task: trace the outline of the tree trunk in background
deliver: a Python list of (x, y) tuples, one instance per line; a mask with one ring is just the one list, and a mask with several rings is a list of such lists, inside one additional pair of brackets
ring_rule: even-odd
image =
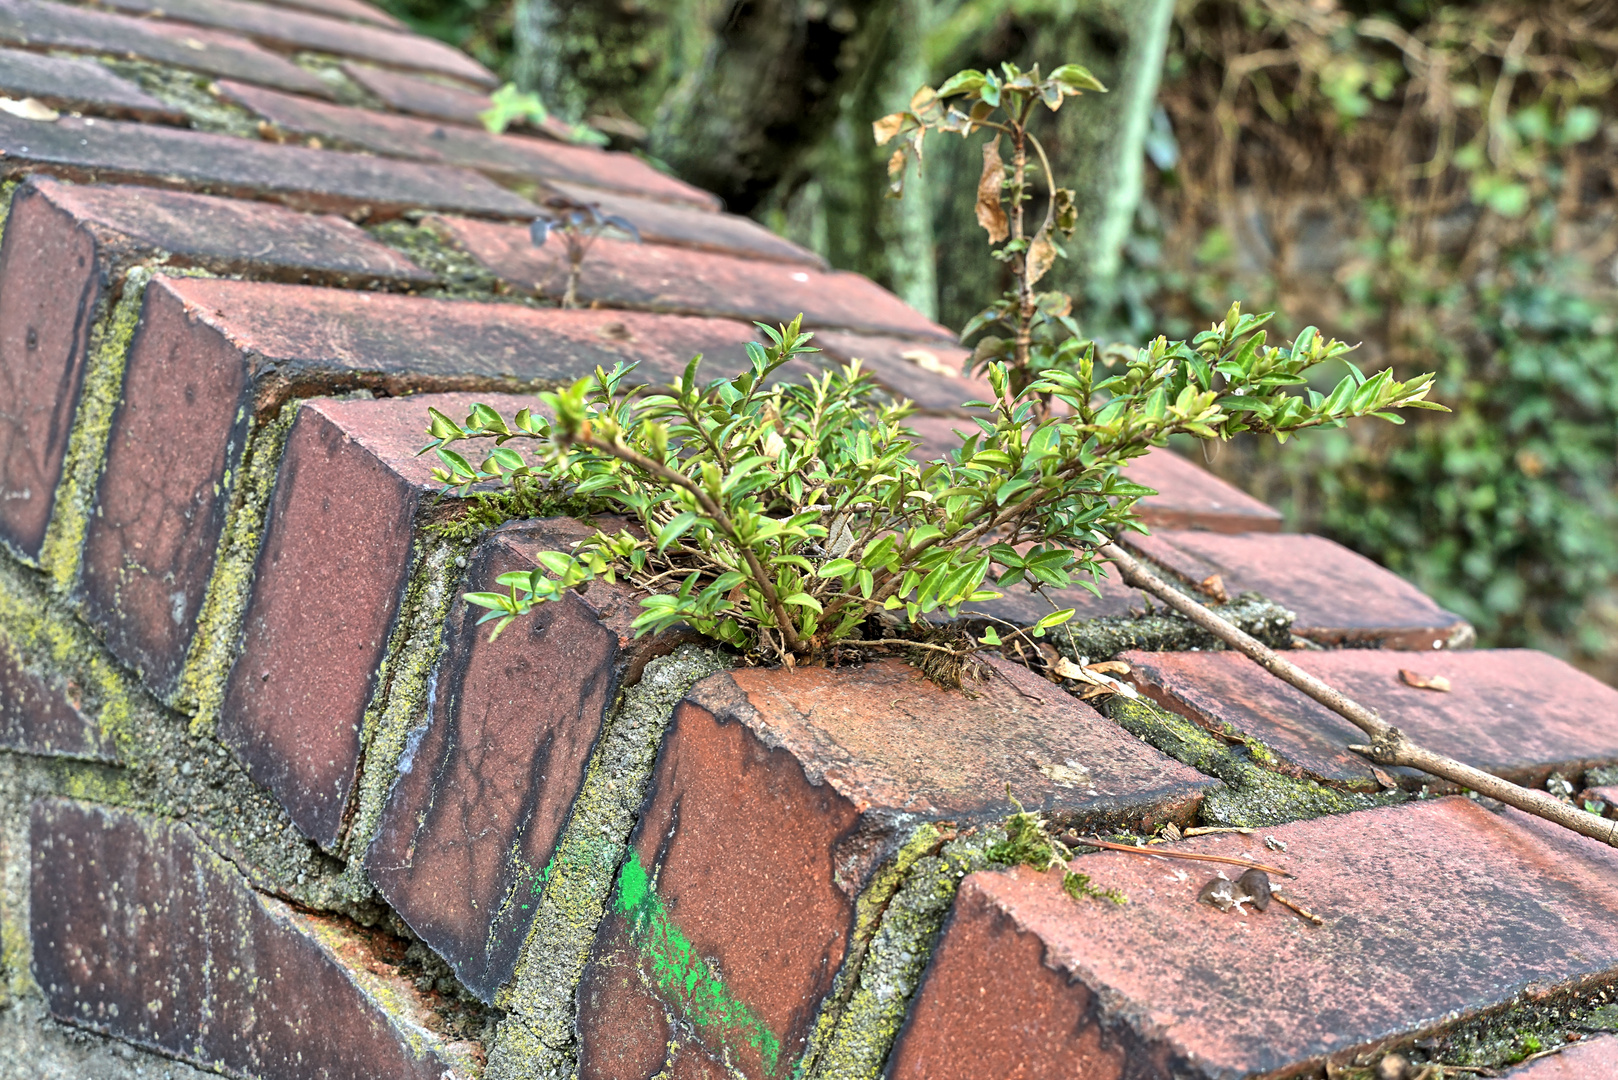
[(1005, 286), (973, 215), (980, 139), (933, 138), (923, 174), (900, 201), (885, 198), (887, 153), (872, 144), (870, 121), (907, 105), (913, 91), (966, 67), (1084, 62), (1112, 91), (1070, 101), (1036, 130), (1051, 151), (1059, 181), (1079, 191), (1079, 230), (1047, 282), (1076, 294), (1107, 291), (1141, 194), (1143, 152), (1173, 9), (1171, 0), (644, 0), (519, 0), (517, 24), (519, 78), (565, 116), (617, 115), (649, 128), (646, 148), (684, 178), (720, 194), (732, 210), (751, 215), (827, 256), (838, 267), (860, 271), (887, 285), (921, 311), (959, 327)]
[(896, 0), (736, 0), (722, 20), (701, 66), (685, 75), (659, 108), (652, 130), (649, 150), (687, 179), (721, 195), (732, 210), (749, 214), (832, 128), (845, 93), (867, 72), (872, 54), (882, 44)]

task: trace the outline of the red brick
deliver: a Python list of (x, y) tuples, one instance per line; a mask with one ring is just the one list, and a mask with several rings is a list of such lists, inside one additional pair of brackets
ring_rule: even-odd
[(300, 210), (341, 211), (359, 218), (395, 216), (409, 210), (434, 209), (525, 220), (538, 212), (532, 204), (472, 171), (443, 165), (387, 160), (371, 156), (280, 145), (192, 131), (115, 121), (67, 118), (45, 124), (0, 114), (0, 177), (9, 178), (41, 171), (77, 181), (120, 181), (278, 202)]
[(307, 1077), (364, 1080), (382, 1076), (434, 1080), (473, 1076), (471, 1047), (445, 1039), (424, 996), (378, 959), (350, 968), (341, 957), (363, 950), (364, 931), (301, 914), (254, 891), (232, 865), (208, 850), (188, 828), (135, 814), (60, 800), (37, 801), (32, 809), (31, 932), (35, 976), (53, 1017), (224, 1072), (281, 1080)]
[[(996, 675), (971, 697), (939, 689), (906, 664), (889, 660), (856, 669), (738, 670), (703, 681), (677, 709), (664, 743), (611, 913), (600, 928), (579, 993), (580, 1075), (586, 1078), (640, 1076), (662, 1063), (670, 1037), (685, 1043), (685, 1067), (696, 1070), (704, 1052), (748, 1077), (783, 1076), (803, 1049), (811, 1023), (845, 956), (857, 897), (876, 869), (920, 820), (980, 821), (1009, 813), (1006, 785), (1024, 802), (1062, 820), (1156, 822), (1193, 814), (1207, 779), (1122, 733), (1086, 706), (1021, 668), (995, 660)], [(655, 943), (640, 938), (622, 910), (635, 899), (634, 873), (648, 877), (669, 920), (745, 1012), (730, 1031), (692, 1026), (676, 998), (659, 998), (650, 964)], [(1088, 781), (1048, 778), (1055, 765), (1088, 772)], [(765, 1032), (781, 1047), (773, 1068), (761, 1048)]]
[(1125, 472), (1132, 481), (1155, 489), (1157, 494), (1142, 500), (1139, 505), (1142, 518), (1150, 527), (1206, 530), (1219, 533), (1272, 532), (1281, 530), (1282, 518), (1278, 512), (1170, 450), (1156, 448), (1129, 465)]
[[(446, 121), (480, 129), (484, 127), (481, 115), (493, 106), (489, 96), (440, 81), (345, 60), (341, 69), (355, 82), (395, 111), (435, 120)], [(573, 126), (552, 115), (548, 115), (537, 126), (538, 132), (564, 142), (572, 141)], [(527, 124), (519, 122), (512, 124), (512, 130), (526, 130)]]
[(15, 192), (0, 254), (0, 384), (9, 404), (0, 426), (0, 539), (29, 559), (39, 557), (83, 380), (91, 328), (122, 289), (124, 273), (140, 262), (201, 267), (216, 273), (326, 281), (354, 285), (430, 282), (433, 278), (343, 219), (302, 215), (273, 206), (140, 188), (67, 185), (47, 177), (33, 177)]
[[(575, 379), (621, 360), (642, 363), (645, 377), (670, 380), (694, 353), (705, 352), (723, 365), (739, 364), (753, 332), (740, 323), (622, 313), (544, 310), (509, 304), (476, 304), (375, 293), (220, 280), (158, 278), (151, 285), (129, 355), (122, 402), (114, 418), (104, 470), (85, 544), (80, 594), (87, 618), (104, 633), (112, 653), (144, 675), (148, 686), (164, 698), (173, 694), (195, 628), (251, 419), (271, 419), (289, 395), (332, 394), (363, 387), (396, 394), (416, 390), (516, 390)], [(413, 418), (410, 438), (424, 441), (422, 413)]]
[(486, 131), (372, 110), (326, 103), (224, 80), (218, 90), (228, 100), (247, 108), (283, 131), (312, 136), (380, 154), (418, 161), (444, 162), (519, 181), (561, 180), (708, 207), (716, 207), (715, 197), (660, 172), (631, 155), (520, 135), (495, 135)]
[(69, 696), (71, 688), (57, 685), (28, 669), (5, 641), (0, 638), (0, 747), (32, 754), (74, 757), (112, 761), (117, 759), (112, 745), (102, 734), (96, 721), (80, 712)]
[(1194, 584), (1218, 573), (1229, 596), (1252, 589), (1296, 613), (1293, 633), (1325, 645), (1377, 646), (1394, 649), (1428, 650), (1469, 645), (1475, 636), (1466, 621), (1440, 607), (1414, 586), (1366, 558), (1324, 537), (1301, 534), (1225, 534), (1157, 529), (1152, 535), (1126, 534), (1125, 543)]
[(545, 187), (573, 201), (595, 206), (604, 214), (622, 217), (635, 226), (644, 242), (719, 252), (772, 261), (792, 263), (823, 270), (830, 266), (820, 256), (775, 234), (748, 218), (733, 214), (716, 213), (710, 208), (638, 197), (556, 181), (548, 181)]
[[(1425, 747), (1521, 783), (1539, 786), (1554, 772), (1575, 778), (1591, 765), (1618, 760), (1618, 691), (1549, 655), (1528, 649), (1446, 651), (1424, 655), (1378, 650), (1294, 651), (1288, 658), (1376, 712)], [(1366, 741), (1359, 730), (1237, 653), (1131, 653), (1122, 657), (1134, 667), (1132, 678), (1169, 706), (1216, 730), (1226, 725), (1261, 740), (1297, 770), (1328, 781), (1375, 786), (1369, 763), (1344, 747)], [(1401, 668), (1421, 677), (1444, 676), (1452, 685), (1449, 693), (1411, 687), (1400, 678)]]
[[(791, 265), (601, 237), (592, 243), (583, 263), (578, 289), (580, 301), (601, 306), (692, 315), (726, 317), (781, 325), (803, 312), (806, 327), (828, 327), (953, 340), (954, 334), (915, 312), (896, 297), (860, 275), (844, 272), (823, 273)], [(497, 275), (539, 295), (560, 299), (567, 288), (566, 242), (555, 236), (543, 248), (533, 244), (527, 227), (452, 218), (434, 219), (460, 244)]]
[(417, 116), (481, 127), (480, 114), (492, 106), (487, 94), (383, 68), (346, 61), (340, 67), (351, 79), (378, 98), (391, 109)]
[[(672, 649), (681, 635), (635, 638), (631, 623), (640, 610), (634, 590), (597, 581), (586, 594), (542, 606), (491, 642), (489, 625), (475, 625), (484, 610), (458, 600), (445, 630), (445, 653), (437, 668), (431, 714), (412, 739), (365, 863), (380, 893), (411, 928), (453, 967), (465, 986), (487, 1001), (511, 976), (538, 906), (539, 874), (551, 861), (608, 709), (622, 684), (636, 682), (646, 661)], [(540, 550), (565, 550), (594, 530), (568, 518), (505, 525), (485, 538), (469, 558), (467, 589), (501, 590), (495, 579), (507, 572), (532, 570)]]
[(277, 0), (276, 6), (299, 9), (335, 18), (371, 23), (375, 25), (397, 29), (405, 29), (405, 25), (387, 12), (362, 0)]
[(62, 50), (135, 57), (191, 70), (323, 97), (331, 94), (318, 77), (283, 58), (235, 36), (153, 23), (151, 21), (40, 0), (0, 0), (0, 43), (37, 51)]
[(186, 117), (94, 61), (71, 57), (46, 56), (10, 49), (0, 49), (0, 93), (15, 99), (32, 98), (60, 111), (75, 111), (97, 116), (120, 117), (144, 121), (183, 124)]
[(290, 51), (303, 50), (366, 59), (390, 66), (451, 76), (479, 86), (494, 87), (500, 81), (477, 61), (446, 43), (406, 31), (340, 20), (302, 11), (239, 0), (99, 0), (106, 7), (237, 33), (274, 47)]
[(1503, 1074), (1511, 1080), (1609, 1080), (1618, 1075), (1618, 1037), (1606, 1036), (1588, 1039), (1567, 1047), (1554, 1055), (1529, 1063)]
[(1618, 852), (1513, 812), (1493, 814), (1463, 798), (1452, 798), (1290, 824), (1266, 832), (1286, 845), (1286, 853), (1267, 850), (1264, 835), (1204, 837), (1184, 843), (1188, 850), (1247, 856), (1291, 870), (1290, 895), (1325, 919), (1324, 927), (1309, 926), (1278, 904), (1244, 917), (1196, 901), (1212, 869), (1108, 852), (1083, 856), (1071, 865), (1101, 886), (1122, 889), (1130, 903), (1076, 902), (1062, 892), (1059, 874), (1022, 869), (968, 876), (888, 1064), (892, 1080), (998, 1077), (1019, 1080), (1081, 1076), (1091, 1080), (1316, 1075), (1328, 1059), (1339, 1065), (1365, 1050), (1473, 1017), (1524, 992), (1547, 998), (1618, 971)]
[(1618, 786), (1596, 786), (1586, 789), (1579, 797), (1581, 801), (1599, 801), (1605, 804), (1605, 814), (1610, 817), (1618, 816)]

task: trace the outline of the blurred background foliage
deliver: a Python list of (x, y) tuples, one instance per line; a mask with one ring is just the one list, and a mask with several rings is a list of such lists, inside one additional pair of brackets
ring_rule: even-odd
[(1392, 365), (1400, 378), (1435, 369), (1452, 415), (1426, 414), (1404, 427), (1352, 426), (1277, 449), (1237, 441), (1207, 464), (1286, 513), (1289, 527), (1328, 534), (1405, 575), (1476, 625), (1485, 644), (1547, 647), (1615, 682), (1618, 674), (1618, 90), (1618, 0), (516, 0), (387, 0), (393, 12), (473, 53), (571, 119), (585, 119), (629, 148), (722, 195), (729, 206), (883, 283), (948, 325), (959, 327), (1000, 289), (971, 208), (981, 161), (976, 141), (931, 140), (924, 178), (897, 201), (885, 197), (884, 157), (870, 139), (870, 123), (964, 66), (1086, 63), (1113, 91), (1067, 104), (1048, 129), (1059, 176), (1081, 192), (1082, 228), (1048, 283), (1081, 296), (1080, 322), (1102, 342), (1186, 334), (1217, 318), (1239, 296), (1249, 310), (1274, 307), (1283, 336), (1311, 323), (1362, 346), (1362, 366)]

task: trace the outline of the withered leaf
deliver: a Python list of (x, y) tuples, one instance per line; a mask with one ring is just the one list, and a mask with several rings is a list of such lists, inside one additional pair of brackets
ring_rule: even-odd
[(883, 117), (873, 122), (872, 127), (875, 141), (878, 146), (885, 145), (901, 132), (908, 114), (904, 112), (896, 112)]
[(1004, 167), (999, 152), (998, 139), (994, 138), (985, 142), (983, 149), (983, 167), (978, 188), (976, 208), (977, 222), (988, 232), (991, 245), (1005, 240), (1009, 234), (1009, 223), (1003, 207), (1002, 192), (1004, 181)]
[(0, 97), (0, 111), (26, 120), (46, 122), (58, 120), (60, 113), (32, 97), (25, 97), (20, 100)]
[(1447, 678), (1441, 675), (1423, 676), (1409, 670), (1401, 668), (1399, 674), (1402, 681), (1411, 687), (1449, 693), (1451, 689), (1451, 683)]
[(1058, 250), (1050, 237), (1050, 229), (1044, 228), (1036, 235), (1028, 251), (1026, 267), (1027, 280), (1030, 286), (1034, 285), (1048, 273), (1054, 264), (1058, 254)]
[(1228, 603), (1229, 598), (1221, 574), (1215, 573), (1198, 583), (1198, 587), (1204, 594), (1221, 604)]
[(906, 165), (906, 154), (902, 147), (893, 152), (888, 163), (888, 172), (890, 180), (890, 193), (894, 195), (902, 195), (904, 185)]

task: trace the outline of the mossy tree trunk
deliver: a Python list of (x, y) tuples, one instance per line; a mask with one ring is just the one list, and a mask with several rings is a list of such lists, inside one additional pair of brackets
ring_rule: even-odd
[(981, 159), (976, 140), (936, 139), (929, 144), (924, 176), (900, 201), (886, 198), (885, 153), (871, 142), (871, 120), (906, 106), (913, 91), (966, 67), (1084, 62), (1112, 91), (1072, 101), (1041, 128), (1061, 181), (1079, 191), (1080, 229), (1048, 283), (1076, 294), (1103, 288), (1114, 272), (1140, 196), (1143, 151), (1173, 9), (1173, 0), (519, 0), (519, 78), (569, 117), (603, 113), (631, 118), (649, 129), (645, 147), (683, 177), (720, 194), (732, 210), (752, 215), (826, 255), (834, 265), (874, 276), (921, 310), (958, 327), (1004, 286), (972, 213)]

